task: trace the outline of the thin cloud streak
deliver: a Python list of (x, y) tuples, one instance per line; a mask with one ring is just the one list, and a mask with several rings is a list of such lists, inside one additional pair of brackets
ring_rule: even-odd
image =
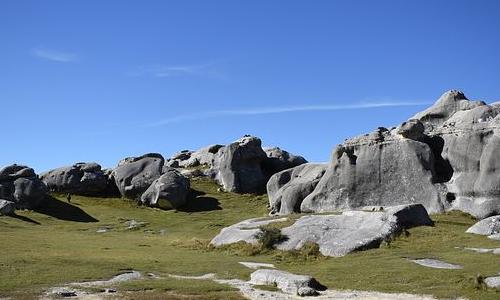
[(390, 107), (422, 106), (432, 104), (427, 102), (372, 102), (370, 103), (362, 103), (339, 105), (314, 105), (274, 107), (265, 107), (244, 109), (208, 111), (204, 112), (181, 115), (175, 117), (169, 118), (152, 123), (146, 124), (143, 127), (156, 127), (185, 121), (230, 116), (235, 116), (277, 114), (299, 112), (322, 111), (354, 110), (359, 109), (381, 108)]
[(160, 64), (154, 65), (145, 65), (137, 67), (136, 69), (126, 73), (131, 76), (147, 76), (159, 78), (171, 77), (192, 76), (223, 78), (225, 77), (223, 73), (219, 70), (218, 62), (212, 62), (203, 64), (181, 65), (164, 65)]
[(73, 53), (63, 52), (45, 48), (39, 47), (34, 49), (33, 48), (32, 52), (36, 57), (51, 61), (63, 63), (67, 63), (76, 61), (78, 57), (77, 56), (77, 55)]

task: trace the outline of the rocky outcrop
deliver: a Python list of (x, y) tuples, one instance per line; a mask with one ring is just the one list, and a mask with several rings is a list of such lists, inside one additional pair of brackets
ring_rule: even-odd
[(124, 159), (119, 162), (117, 167), (113, 170), (112, 175), (114, 177), (116, 185), (122, 197), (132, 199), (139, 199), (142, 194), (151, 186), (151, 184), (163, 174), (164, 159), (160, 154), (154, 153), (150, 153), (137, 157), (129, 157)]
[(289, 238), (277, 246), (278, 249), (285, 250), (301, 249), (307, 243), (313, 243), (318, 244), (320, 252), (326, 256), (343, 256), (351, 252), (356, 251), (379, 247), (382, 241), (390, 240), (400, 233), (404, 229), (419, 226), (431, 226), (433, 223), (424, 207), (419, 204), (412, 205), (404, 205), (386, 208), (382, 211), (373, 212), (361, 211), (347, 211), (340, 215), (310, 215), (302, 217), (295, 222), (292, 226), (282, 229), (282, 234)]
[(246, 136), (220, 149), (219, 150), (214, 160), (214, 165), (212, 170), (215, 180), (227, 191), (242, 193), (263, 193), (268, 179), (262, 168), (262, 164), (267, 157), (261, 146), (261, 141), (258, 137)]
[(166, 164), (168, 167), (181, 168), (189, 168), (201, 166), (212, 167), (213, 165), (215, 156), (220, 149), (225, 146), (217, 144), (213, 144), (195, 151), (184, 150), (174, 155), (170, 158)]
[(327, 167), (327, 164), (308, 164), (302, 164), (293, 168), (282, 171), (275, 174), (270, 178), (267, 184), (267, 192), (269, 200), (270, 212), (271, 215), (284, 215), (296, 212), (300, 212), (300, 207), (304, 198), (312, 192), (325, 172)]
[(301, 156), (294, 155), (278, 147), (273, 147), (269, 148), (265, 148), (263, 149), (266, 154), (267, 158), (263, 163), (262, 167), (266, 173), (270, 176), (280, 171), (298, 166), (307, 163), (307, 160)]
[(430, 213), (443, 211), (447, 204), (442, 198), (439, 187), (435, 185), (435, 158), (429, 145), (423, 142), (403, 137), (384, 128), (380, 128), (374, 132), (348, 140), (335, 148), (328, 168), (313, 192), (304, 199), (301, 205), (301, 212), (318, 212), (342, 210), (367, 206), (387, 206), (405, 204), (422, 203)]
[(305, 198), (301, 205), (301, 211), (312, 212), (333, 211), (368, 206), (419, 203), (423, 204), (429, 212), (434, 213), (455, 209), (469, 213), (476, 217), (481, 218), (500, 213), (500, 133), (500, 103), (488, 105), (481, 101), (470, 101), (460, 91), (449, 91), (441, 96), (434, 105), (393, 129), (380, 128), (372, 133), (347, 140), (334, 149), (328, 169), (312, 193)]
[(2, 199), (14, 202), (17, 209), (32, 209), (38, 207), (46, 197), (47, 189), (46, 185), (38, 178), (33, 169), (26, 166), (18, 165), (14, 164), (0, 169), (0, 199)]
[(177, 208), (185, 204), (190, 190), (190, 181), (178, 171), (172, 168), (164, 171), (165, 173), (155, 180), (151, 185), (144, 193), (141, 197), (141, 202), (147, 206), (158, 207), (164, 209), (168, 209)]
[(271, 148), (266, 151), (262, 150), (262, 143), (259, 138), (251, 136), (245, 136), (240, 139), (224, 147), (220, 148), (214, 158), (212, 167), (208, 174), (218, 182), (225, 190), (240, 193), (264, 193), (266, 188), (266, 183), (272, 175), (286, 168), (293, 167), (306, 162), (302, 157), (293, 155), (285, 151), (278, 148)]
[(102, 170), (100, 165), (96, 163), (85, 163), (77, 163), (71, 166), (63, 167), (52, 170), (42, 174), (40, 177), (51, 191), (56, 192), (61, 192), (81, 195), (105, 197), (110, 196), (116, 196), (118, 193), (115, 182), (110, 178), (110, 174), (106, 170)]

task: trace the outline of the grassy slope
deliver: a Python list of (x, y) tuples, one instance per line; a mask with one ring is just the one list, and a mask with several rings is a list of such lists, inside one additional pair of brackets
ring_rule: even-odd
[[(477, 274), (492, 275), (500, 271), (500, 258), (492, 254), (480, 254), (459, 249), (454, 247), (499, 247), (499, 243), (480, 236), (470, 235), (463, 232), (475, 221), (468, 216), (457, 213), (433, 216), (437, 226), (410, 229), (410, 235), (381, 248), (352, 254), (342, 258), (308, 258), (273, 251), (251, 256), (242, 254), (247, 252), (236, 249), (210, 250), (204, 245), (222, 228), (247, 218), (266, 215), (266, 197), (217, 192), (217, 186), (205, 180), (192, 181), (192, 187), (207, 194), (199, 196), (188, 208), (178, 211), (165, 211), (137, 206), (133, 203), (119, 199), (101, 199), (73, 196), (72, 206), (61, 201), (44, 212), (20, 212), (18, 218), (0, 217), (1, 239), (0, 254), (0, 296), (24, 296), (35, 295), (47, 287), (67, 282), (108, 278), (123, 270), (130, 269), (159, 274), (171, 273), (185, 275), (199, 275), (212, 272), (223, 278), (248, 278), (251, 271), (237, 263), (245, 260), (275, 263), (281, 269), (303, 274), (310, 274), (330, 288), (371, 290), (433, 294), (439, 297), (465, 296), (474, 299), (498, 299), (500, 292), (474, 288), (474, 279)], [(151, 297), (169, 293), (198, 295), (203, 298), (239, 298), (238, 294), (230, 288), (207, 281), (195, 284), (186, 280), (165, 279), (160, 281), (145, 280), (124, 285), (129, 290), (146, 290), (140, 292)], [(407, 257), (433, 257), (464, 265), (464, 270), (439, 270), (422, 267), (408, 261)], [(124, 221), (128, 219), (149, 222), (147, 226), (134, 231), (126, 230)], [(112, 227), (111, 231), (104, 233), (96, 233), (97, 229), (107, 226)], [(200, 204), (206, 211), (195, 211)], [(72, 220), (64, 220), (70, 214)], [(99, 222), (86, 222), (94, 219)]]

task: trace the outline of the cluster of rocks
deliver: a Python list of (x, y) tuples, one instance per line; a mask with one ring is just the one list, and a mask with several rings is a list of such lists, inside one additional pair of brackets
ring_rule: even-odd
[(371, 133), (349, 139), (335, 148), (327, 166), (301, 166), (273, 175), (267, 186), (270, 201), (271, 213), (286, 214), (293, 212), (325, 212), (373, 206), (385, 206), (416, 203), (422, 203), (431, 214), (454, 209), (466, 212), (478, 218), (483, 218), (500, 213), (500, 139), (500, 103), (487, 104), (481, 101), (470, 101), (460, 91), (449, 91), (442, 95), (434, 105), (398, 126), (390, 129), (380, 128)]
[(145, 205), (167, 209), (176, 208), (186, 204), (190, 191), (189, 177), (208, 176), (216, 180), (225, 190), (240, 193), (263, 193), (269, 178), (275, 173), (307, 162), (303, 157), (293, 155), (277, 147), (263, 149), (259, 137), (245, 136), (235, 142), (228, 145), (211, 145), (196, 151), (183, 150), (166, 160), (160, 153), (150, 153), (137, 157), (129, 157), (122, 159), (114, 169), (104, 169), (97, 163), (77, 163), (71, 166), (58, 168), (41, 174), (41, 179), (51, 192), (58, 192), (89, 196), (106, 197), (120, 196), (124, 198), (134, 199)]
[[(294, 155), (284, 150), (277, 147), (267, 148), (263, 148), (261, 140), (256, 137), (247, 135), (228, 145), (214, 145), (208, 146), (197, 151), (184, 150), (174, 155), (167, 161), (166, 165), (170, 167), (177, 168), (184, 174), (190, 177), (197, 176), (207, 176), (215, 180), (227, 191), (239, 193), (264, 193), (266, 190), (266, 185), (270, 177), (274, 174), (283, 170), (298, 166), (307, 162), (303, 157)], [(199, 167), (206, 169), (202, 172)], [(198, 169), (191, 169), (198, 167)]]
[(14, 164), (0, 169), (0, 214), (13, 214), (16, 209), (33, 209), (39, 206), (44, 200), (46, 196), (47, 188), (35, 173), (33, 169), (26, 166), (18, 165)]
[[(432, 226), (433, 223), (424, 207), (420, 204), (386, 207), (383, 211), (346, 211), (341, 214), (309, 215), (301, 217), (290, 226), (280, 229), (284, 240), (277, 244), (276, 248), (282, 250), (299, 250), (309, 243), (317, 244), (321, 253), (326, 256), (338, 257), (356, 251), (379, 247), (382, 242), (391, 240), (406, 229), (418, 226)], [(251, 244), (259, 244), (257, 237), (261, 231), (261, 227), (271, 223), (287, 221), (287, 218), (272, 219), (266, 218), (257, 218), (243, 221), (223, 229), (210, 243), (215, 246), (226, 245), (242, 241)]]

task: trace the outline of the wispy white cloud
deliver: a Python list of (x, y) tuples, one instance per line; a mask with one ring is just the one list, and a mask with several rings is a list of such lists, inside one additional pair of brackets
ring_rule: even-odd
[(39, 58), (51, 61), (63, 63), (67, 63), (76, 61), (78, 58), (77, 54), (67, 52), (57, 51), (55, 50), (42, 47), (37, 47), (32, 50), (32, 54)]
[(202, 64), (178, 65), (165, 65), (161, 64), (140, 66), (129, 72), (127, 72), (127, 75), (132, 76), (148, 76), (160, 78), (169, 77), (192, 76), (198, 76), (218, 78), (225, 78), (224, 74), (220, 70), (217, 62), (212, 62), (208, 63)]
[(423, 106), (431, 104), (430, 102), (424, 102), (420, 101), (414, 102), (396, 102), (382, 101), (380, 102), (362, 102), (351, 104), (329, 105), (314, 105), (292, 106), (270, 107), (262, 107), (242, 109), (205, 111), (203, 112), (180, 115), (144, 125), (146, 127), (156, 127), (185, 121), (203, 119), (219, 117), (232, 116), (279, 114), (297, 112), (322, 111), (354, 110), (359, 109), (381, 108), (413, 106)]

